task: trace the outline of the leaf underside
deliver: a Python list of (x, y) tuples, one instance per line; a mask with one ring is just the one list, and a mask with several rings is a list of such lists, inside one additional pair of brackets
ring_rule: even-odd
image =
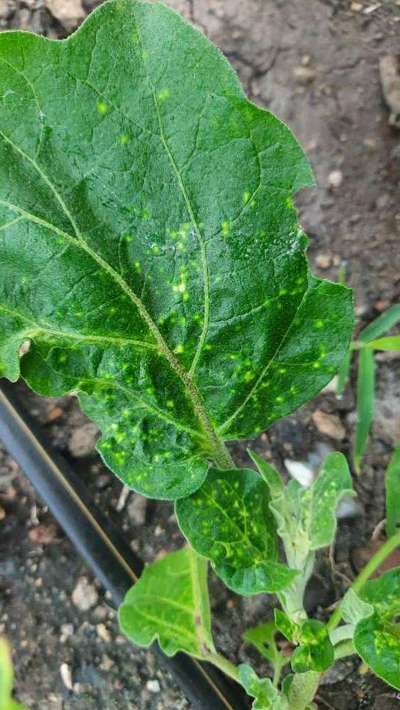
[(269, 506), (268, 488), (257, 472), (250, 469), (237, 469), (225, 471), (210, 469), (207, 479), (200, 489), (189, 497), (176, 502), (176, 512), (179, 526), (186, 538), (198, 553), (210, 559), (216, 572), (226, 585), (239, 594), (250, 595), (259, 593), (280, 591), (292, 581), (296, 573), (277, 561), (276, 527)]
[[(310, 274), (305, 256), (306, 241), (290, 197), (300, 188), (312, 184), (311, 170), (298, 143), (283, 122), (246, 100), (235, 74), (215, 46), (164, 5), (125, 0), (112, 0), (97, 9), (73, 36), (58, 42), (27, 33), (3, 32), (0, 38), (0, 374), (16, 381), (20, 373), (35, 391), (49, 396), (77, 392), (83, 409), (103, 431), (98, 447), (107, 465), (131, 487), (150, 497), (177, 499), (199, 488), (207, 473), (206, 455), (211, 455), (210, 435), (230, 439), (253, 436), (315, 395), (331, 378), (345, 354), (352, 330), (351, 292), (338, 285), (316, 279)], [(28, 355), (18, 358), (22, 342), (31, 341)]]

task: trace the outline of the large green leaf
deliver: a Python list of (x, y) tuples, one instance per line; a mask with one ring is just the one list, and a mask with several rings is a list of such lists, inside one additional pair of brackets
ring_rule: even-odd
[(226, 585), (238, 593), (246, 595), (280, 590), (288, 585), (296, 573), (277, 561), (277, 543), (275, 522), (269, 507), (270, 500), (267, 486), (256, 471), (249, 469), (237, 469), (225, 471), (211, 469), (203, 486), (191, 496), (176, 502), (176, 510), (178, 523), (182, 532), (195, 550), (211, 560), (217, 574), (222, 578)]
[[(400, 626), (399, 622), (400, 608), (400, 568), (396, 568), (382, 574), (379, 578), (368, 581), (359, 594), (360, 598), (365, 604), (366, 617), (359, 620), (356, 626), (354, 636), (354, 645), (357, 652), (369, 667), (380, 677), (395, 688), (400, 690)], [(367, 605), (370, 605), (369, 614)]]
[[(103, 430), (99, 448), (107, 464), (130, 486), (146, 495), (174, 499), (199, 488), (206, 475), (205, 453), (221, 466), (229, 461), (220, 439), (252, 436), (317, 393), (330, 380), (346, 352), (352, 328), (351, 292), (341, 286), (316, 279), (310, 274), (304, 252), (308, 241), (299, 227), (291, 196), (301, 187), (313, 184), (310, 168), (298, 143), (283, 122), (246, 100), (237, 78), (227, 62), (203, 35), (162, 4), (112, 0), (98, 8), (75, 34), (67, 40), (56, 42), (27, 33), (0, 33), (0, 260), (1, 374), (15, 381), (20, 372), (33, 389), (47, 395), (77, 392), (84, 410)], [(30, 352), (19, 362), (19, 347), (28, 339)]]
[(172, 656), (178, 651), (184, 651), (196, 657), (203, 658), (213, 650), (207, 587), (207, 561), (198, 557), (193, 550), (186, 548), (171, 554), (145, 568), (140, 579), (128, 592), (119, 610), (119, 621), (122, 632), (136, 645), (147, 647), (157, 638), (162, 649), (167, 655)]

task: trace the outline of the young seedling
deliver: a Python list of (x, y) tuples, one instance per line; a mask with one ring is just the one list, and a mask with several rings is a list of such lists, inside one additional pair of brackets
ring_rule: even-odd
[[(335, 507), (342, 496), (352, 494), (349, 470), (342, 454), (330, 454), (310, 489), (292, 481), (286, 488), (276, 470), (252, 453), (257, 470), (235, 468), (227, 443), (253, 437), (318, 393), (336, 373), (348, 351), (353, 325), (351, 294), (345, 287), (312, 276), (306, 258), (307, 238), (299, 225), (292, 198), (299, 188), (313, 185), (311, 168), (291, 131), (270, 113), (249, 102), (228, 62), (201, 34), (161, 4), (114, 0), (99, 7), (72, 37), (59, 43), (26, 33), (12, 32), (0, 35), (0, 258), (1, 374), (14, 382), (20, 375), (34, 391), (44, 395), (76, 394), (84, 412), (96, 422), (103, 434), (97, 446), (106, 464), (131, 488), (149, 497), (175, 501), (177, 519), (189, 545), (148, 566), (119, 609), (121, 629), (133, 642), (146, 647), (156, 639), (169, 656), (181, 650), (212, 663), (240, 682), (254, 700), (254, 708), (310, 709), (322, 674), (338, 656), (355, 649), (388, 683), (400, 687), (396, 674), (385, 670), (399, 655), (390, 589), (396, 593), (397, 574), (365, 584), (383, 557), (400, 542), (397, 531), (382, 547), (327, 624), (306, 617), (303, 594), (318, 550), (333, 543), (336, 526)], [(263, 649), (273, 666), (273, 677), (260, 679), (249, 665), (236, 666), (216, 650), (212, 634), (207, 579), (208, 561), (228, 587), (241, 595), (275, 592), (281, 605), (274, 619), (246, 638)], [(291, 674), (274, 641), (278, 631), (292, 643)], [(389, 528), (397, 524), (398, 508), (392, 492)], [(393, 643), (386, 648), (380, 636), (388, 622)], [(381, 641), (374, 656), (370, 648), (376, 636)], [(285, 556), (279, 554), (278, 536), (282, 540)]]

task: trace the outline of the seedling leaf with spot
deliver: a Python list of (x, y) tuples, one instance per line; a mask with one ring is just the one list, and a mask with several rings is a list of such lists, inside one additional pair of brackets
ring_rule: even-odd
[(365, 609), (367, 615), (357, 622), (354, 635), (354, 645), (357, 652), (374, 673), (396, 689), (400, 690), (400, 626), (399, 622), (400, 608), (400, 568), (395, 568), (383, 574), (379, 578), (368, 581), (359, 594), (360, 598), (365, 604), (370, 606), (370, 613)]
[(216, 572), (229, 588), (243, 595), (280, 591), (292, 581), (297, 573), (277, 561), (277, 543), (275, 522), (269, 507), (270, 500), (267, 486), (256, 471), (249, 469), (237, 469), (225, 471), (211, 469), (203, 486), (191, 496), (176, 502), (176, 510), (178, 523), (184, 535), (198, 553), (210, 559)]
[(277, 472), (263, 459), (253, 452), (249, 453), (269, 487), (271, 497), (270, 508), (276, 520), (278, 534), (282, 539), (289, 568), (299, 571), (299, 575), (288, 588), (280, 593), (281, 600), (292, 622), (297, 623), (304, 620), (303, 598), (306, 584), (313, 570), (315, 551), (331, 544), (334, 539), (337, 525), (335, 511), (340, 499), (346, 495), (353, 495), (352, 482), (346, 459), (341, 453), (333, 453), (328, 455), (316, 479), (307, 489), (294, 480), (289, 481), (288, 485), (284, 486)]
[(191, 549), (181, 549), (146, 567), (140, 579), (128, 592), (119, 610), (119, 621), (122, 632), (138, 646), (147, 647), (157, 639), (162, 649), (169, 657), (179, 651), (184, 651), (198, 658), (203, 658), (214, 649), (211, 633), (210, 616), (207, 587), (207, 561), (198, 557)]
[(299, 632), (298, 640), (299, 644), (292, 655), (291, 660), (292, 670), (297, 673), (304, 673), (310, 671), (323, 672), (329, 668), (334, 662), (334, 649), (329, 637), (326, 626), (321, 622), (315, 619), (311, 619), (304, 622)]
[[(305, 255), (307, 242), (291, 200), (296, 191), (314, 181), (303, 151), (285, 124), (247, 100), (230, 65), (205, 37), (164, 5), (126, 0), (112, 0), (99, 8), (69, 39), (57, 42), (23, 32), (0, 33), (0, 320), (0, 374), (16, 381), (20, 373), (34, 390), (47, 396), (76, 392), (83, 409), (103, 431), (98, 447), (108, 466), (129, 486), (149, 497), (176, 499), (195, 491), (206, 477), (208, 457), (225, 468), (230, 462), (222, 440), (252, 436), (314, 396), (333, 376), (347, 351), (353, 320), (350, 290), (311, 276)], [(30, 340), (30, 352), (19, 360), (20, 345)]]
[(290, 707), (287, 700), (273, 685), (270, 679), (266, 678), (260, 679), (251, 667), (246, 664), (242, 664), (239, 668), (239, 675), (240, 681), (248, 694), (255, 699), (252, 706), (253, 710), (289, 710)]

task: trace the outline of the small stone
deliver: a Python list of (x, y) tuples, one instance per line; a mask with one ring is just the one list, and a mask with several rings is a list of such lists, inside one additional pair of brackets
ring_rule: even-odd
[(332, 255), (329, 253), (321, 253), (316, 256), (315, 261), (316, 264), (319, 268), (324, 269), (328, 269), (332, 264)]
[(102, 658), (102, 660), (100, 664), (100, 669), (106, 672), (107, 672), (115, 665), (113, 660), (108, 656), (105, 653)]
[(58, 419), (63, 416), (64, 412), (60, 407), (56, 406), (49, 408), (49, 409), (47, 413), (46, 420), (47, 423), (50, 423)]
[(323, 393), (335, 393), (337, 392), (338, 382), (338, 376), (336, 376), (320, 391)]
[(351, 11), (356, 12), (361, 12), (362, 8), (363, 10), (363, 5), (360, 3), (356, 2), (352, 2), (350, 7)]
[(60, 639), (61, 643), (65, 643), (66, 640), (72, 636), (73, 636), (74, 632), (74, 628), (73, 624), (62, 624), (61, 627), (61, 634)]
[(396, 55), (390, 54), (381, 58), (379, 63), (380, 77), (383, 95), (387, 104), (391, 111), (389, 119), (389, 124), (400, 129), (400, 58)]
[(334, 189), (335, 189), (339, 188), (343, 181), (343, 173), (338, 169), (337, 169), (330, 172), (328, 178), (328, 182), (330, 187)]
[(82, 611), (87, 611), (97, 603), (98, 599), (98, 594), (93, 584), (90, 584), (86, 577), (80, 577), (72, 593), (72, 601), (77, 608)]
[(41, 523), (30, 530), (28, 536), (30, 541), (35, 544), (42, 545), (47, 545), (52, 543), (56, 540), (57, 530), (55, 523), (51, 523), (47, 525)]
[(139, 494), (134, 493), (128, 505), (127, 510), (129, 516), (134, 525), (139, 526), (144, 525), (146, 516), (147, 504), (147, 499)]
[(361, 506), (352, 496), (346, 496), (341, 499), (338, 505), (336, 512), (336, 516), (339, 520), (350, 519), (354, 518), (359, 517), (363, 514), (363, 510)]
[(153, 693), (159, 693), (160, 691), (160, 684), (158, 680), (151, 680), (147, 681), (146, 686), (147, 690), (148, 690)]
[(50, 12), (63, 26), (68, 31), (70, 31), (77, 27), (78, 23), (83, 19), (85, 15), (81, 0), (45, 0), (45, 4)]
[(6, 513), (5, 509), (1, 506), (0, 507), (0, 521), (5, 519), (6, 515)]
[(87, 422), (82, 426), (74, 430), (69, 440), (68, 445), (70, 451), (73, 456), (77, 458), (84, 457), (93, 454), (99, 430), (92, 422)]
[(296, 480), (303, 486), (307, 487), (311, 485), (314, 479), (313, 469), (308, 465), (305, 462), (295, 461), (288, 459), (284, 459), (284, 463), (290, 475)]
[(301, 65), (294, 68), (293, 73), (296, 82), (300, 84), (307, 84), (313, 82), (316, 77), (316, 73), (315, 70), (308, 66), (303, 66)]
[(72, 681), (72, 677), (71, 670), (67, 663), (62, 663), (60, 667), (60, 672), (61, 678), (65, 686), (68, 690), (72, 690), (73, 686)]
[(111, 636), (105, 624), (101, 623), (96, 625), (96, 631), (98, 635), (103, 641), (107, 643), (111, 641)]
[(325, 413), (321, 410), (316, 410), (312, 416), (313, 421), (318, 430), (323, 434), (338, 441), (342, 441), (346, 437), (346, 432), (338, 416)]

